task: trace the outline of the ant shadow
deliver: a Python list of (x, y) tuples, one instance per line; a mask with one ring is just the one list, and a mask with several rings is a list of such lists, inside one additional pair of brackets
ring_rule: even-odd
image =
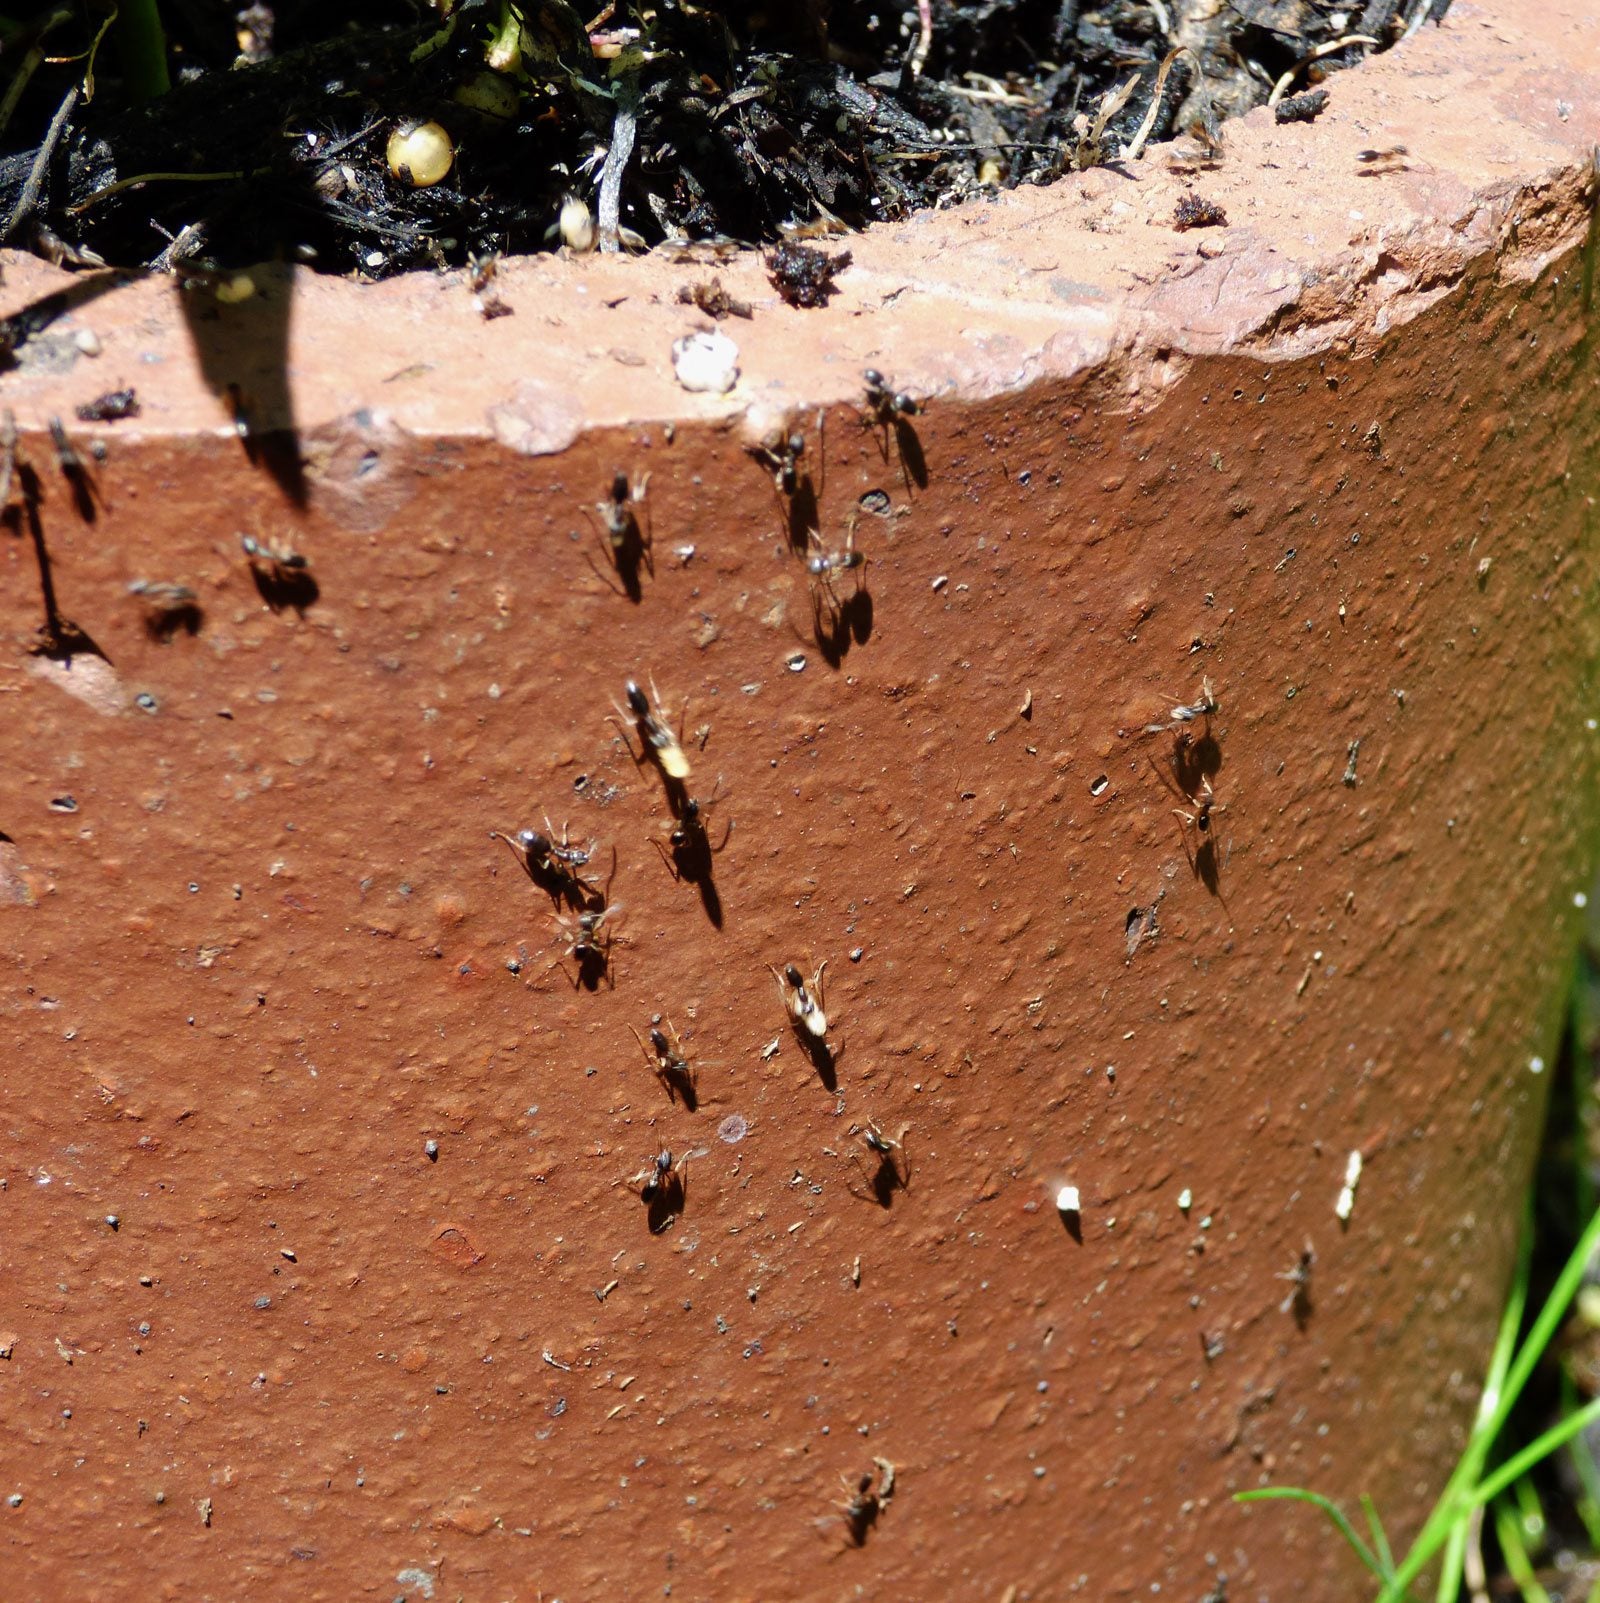
[(786, 535), (791, 553), (803, 559), (808, 555), (811, 531), (821, 526), (817, 491), (810, 474), (806, 473), (799, 478), (793, 492), (789, 497), (786, 513)]
[(651, 1235), (662, 1235), (684, 1211), (686, 1200), (686, 1182), (682, 1169), (672, 1171), (662, 1181), (649, 1183), (640, 1193), (647, 1205), (647, 1227)]
[(837, 1049), (824, 1038), (813, 1035), (801, 1025), (795, 1024), (793, 1032), (804, 1054), (817, 1074), (824, 1089), (831, 1093), (837, 1091), (838, 1079), (838, 1065), (843, 1053), (842, 1048)]
[(876, 1168), (866, 1177), (867, 1189), (859, 1190), (853, 1186), (848, 1187), (853, 1195), (871, 1201), (884, 1210), (892, 1209), (896, 1195), (909, 1191), (909, 1167), (897, 1162), (892, 1151), (878, 1152)]
[(38, 567), (41, 597), (45, 615), (31, 650), (33, 655), (41, 656), (69, 667), (74, 657), (82, 655), (95, 657), (110, 664), (110, 659), (86, 631), (61, 613), (56, 593), (51, 562), (40, 514), (42, 487), (36, 472), (30, 464), (17, 462), (14, 470), (21, 493), (20, 505), (6, 506), (3, 516), (4, 524), (15, 534), (21, 535), (24, 526), (32, 544)]
[(814, 590), (812, 610), (812, 639), (819, 653), (830, 668), (839, 669), (852, 646), (863, 646), (871, 639), (875, 616), (874, 605), (870, 590), (863, 585), (842, 600), (837, 600), (820, 585)]
[(713, 875), (713, 855), (721, 850), (731, 832), (731, 823), (720, 844), (713, 846), (702, 828), (691, 830), (681, 827), (674, 831), (670, 846), (662, 846), (659, 841), (655, 842), (675, 880), (691, 884), (699, 894), (704, 912), (713, 927), (720, 930), (724, 927), (724, 909)]
[(204, 625), (205, 612), (197, 600), (189, 598), (172, 601), (147, 609), (144, 624), (146, 634), (152, 642), (163, 645), (170, 644), (180, 633), (192, 638), (199, 635)]
[(249, 567), (256, 591), (265, 605), (276, 614), (290, 609), (303, 618), (307, 610), (320, 599), (320, 587), (309, 569), (257, 565), (253, 562)]
[(1220, 884), (1221, 858), (1212, 814), (1224, 810), (1211, 806), (1212, 781), (1224, 765), (1220, 745), (1208, 726), (1197, 738), (1185, 730), (1176, 736), (1170, 757), (1171, 782), (1155, 770), (1170, 790), (1195, 811), (1191, 821), (1196, 832), (1196, 844), (1191, 848), (1187, 828), (1180, 819), (1180, 830), (1185, 856), (1195, 877), (1214, 898), (1223, 901)]
[(879, 453), (886, 464), (893, 454), (897, 459), (907, 491), (927, 489), (930, 479), (928, 464), (918, 432), (908, 416), (898, 413), (893, 419), (873, 426), (878, 439)]

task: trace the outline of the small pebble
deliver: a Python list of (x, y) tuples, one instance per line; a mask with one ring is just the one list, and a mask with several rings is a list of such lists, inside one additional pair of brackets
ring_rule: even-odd
[(74, 347), (83, 355), (89, 357), (98, 357), (102, 350), (101, 342), (97, 334), (90, 328), (80, 328), (74, 333), (73, 340)]
[(848, 955), (849, 959), (852, 963), (858, 963), (862, 960), (864, 953), (864, 949), (858, 946), (851, 949)]
[(118, 1215), (112, 1213), (106, 1215), (104, 1219), (105, 1224), (114, 1232), (118, 1230), (120, 1226), (120, 1219)]
[(932, 582), (932, 589), (937, 592), (947, 585), (948, 581), (948, 575), (942, 574), (935, 577)]
[(738, 346), (726, 336), (716, 332), (698, 331), (675, 340), (672, 347), (673, 368), (678, 381), (683, 388), (694, 393), (724, 394), (731, 390), (739, 378)]
[(429, 1161), (437, 1162), (439, 1154), (439, 1144), (437, 1140), (429, 1138), (424, 1145), (424, 1152)]
[(1055, 1197), (1055, 1205), (1058, 1211), (1064, 1214), (1076, 1215), (1080, 1213), (1080, 1189), (1071, 1185), (1063, 1185), (1058, 1190)]

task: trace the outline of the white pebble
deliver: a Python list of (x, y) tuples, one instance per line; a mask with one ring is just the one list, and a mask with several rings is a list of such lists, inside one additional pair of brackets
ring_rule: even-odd
[(1077, 1215), (1080, 1211), (1080, 1192), (1076, 1186), (1062, 1185), (1058, 1190), (1055, 1197), (1055, 1205), (1059, 1213)]
[(675, 374), (681, 386), (694, 393), (724, 394), (733, 388), (739, 376), (737, 345), (726, 336), (716, 332), (698, 331), (674, 340), (672, 351)]
[(86, 327), (77, 329), (73, 337), (73, 343), (78, 352), (87, 357), (97, 357), (101, 354), (102, 348), (98, 335), (91, 329)]

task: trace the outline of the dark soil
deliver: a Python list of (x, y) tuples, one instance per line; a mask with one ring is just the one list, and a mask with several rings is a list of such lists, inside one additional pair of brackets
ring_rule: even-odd
[[(1368, 34), (1386, 48), (1449, 0), (1235, 0), (1223, 7), (1194, 0), (1112, 0), (1095, 10), (1071, 0), (931, 0), (932, 29), (919, 65), (917, 0), (774, 0), (769, 4), (619, 0), (612, 15), (585, 16), (564, 0), (460, 0), (447, 27), (428, 6), (406, 15), (396, 0), (285, 0), (240, 11), (234, 0), (162, 0), (171, 90), (136, 106), (115, 26), (96, 56), (94, 96), (70, 98), (83, 81), (83, 64), (58, 61), (89, 49), (100, 12), (58, 25), (3, 137), (0, 203), (10, 242), (66, 259), (129, 267), (226, 267), (283, 255), (331, 271), (376, 276), (503, 251), (649, 245), (668, 238), (775, 244), (787, 233), (853, 228), (997, 187), (1046, 182), (1074, 167), (1116, 161), (1150, 110), (1161, 62), (1182, 42), (1161, 85), (1150, 140), (1191, 132), (1216, 160), (1221, 120), (1266, 100), (1277, 78), (1346, 34)], [(417, 189), (385, 157), (391, 133), (406, 120), (437, 120), (454, 140), (455, 163), (442, 183)], [(486, 45), (505, 14), (521, 15), (517, 70), (490, 73)], [(1351, 44), (1301, 68), (1290, 87), (1301, 91), (1375, 47)], [(12, 23), (0, 62), (9, 78), (30, 42)], [(1109, 96), (1133, 79), (1130, 93), (1108, 119)]]

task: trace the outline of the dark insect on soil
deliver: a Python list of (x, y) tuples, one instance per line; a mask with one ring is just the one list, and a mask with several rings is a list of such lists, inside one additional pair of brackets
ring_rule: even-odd
[(832, 256), (816, 247), (785, 241), (767, 253), (765, 260), (769, 278), (785, 302), (792, 306), (806, 308), (824, 307), (837, 290), (836, 275), (852, 264), (851, 252), (844, 251)]
[(851, 1544), (856, 1547), (862, 1546), (894, 1495), (897, 1467), (886, 1459), (875, 1457), (873, 1461), (878, 1473), (875, 1485), (873, 1473), (862, 1474), (853, 1484), (848, 1477), (842, 1477), (849, 1495), (844, 1503), (838, 1505), (846, 1524)]
[(866, 1190), (858, 1191), (853, 1185), (849, 1188), (854, 1195), (870, 1200), (885, 1209), (891, 1207), (896, 1193), (909, 1190), (910, 1168), (904, 1146), (905, 1128), (896, 1139), (887, 1137), (875, 1121), (869, 1120), (860, 1132), (863, 1143), (873, 1159), (870, 1172), (853, 1153), (853, 1159), (866, 1181)]
[(1330, 97), (1327, 90), (1317, 89), (1299, 94), (1287, 96), (1274, 107), (1274, 117), (1277, 124), (1308, 123), (1314, 120), (1328, 105)]
[(320, 590), (305, 555), (286, 547), (257, 540), (247, 535), (241, 535), (241, 546), (249, 562), (253, 581), (262, 600), (274, 611), (290, 608), (302, 613), (319, 598)]
[(625, 938), (614, 934), (606, 922), (622, 910), (619, 903), (596, 909), (586, 908), (578, 912), (575, 920), (564, 918), (558, 919), (558, 938), (566, 944), (567, 953), (557, 958), (546, 971), (563, 966), (567, 955), (571, 957), (575, 969), (567, 975), (575, 990), (597, 991), (602, 978), (613, 989), (615, 982), (610, 953), (615, 945), (627, 944)]
[(141, 409), (135, 390), (131, 387), (107, 392), (89, 402), (77, 406), (76, 415), (81, 420), (91, 422), (106, 422), (140, 416)]
[(748, 319), (753, 317), (753, 309), (749, 303), (732, 297), (724, 290), (719, 278), (713, 277), (707, 282), (679, 286), (676, 296), (678, 303), (692, 305), (717, 320), (732, 316)]
[(921, 409), (915, 399), (907, 391), (895, 391), (881, 372), (874, 368), (864, 369), (863, 378), (865, 386), (866, 421), (870, 426), (889, 427), (901, 418), (917, 415)]
[(632, 1177), (628, 1183), (639, 1187), (638, 1195), (648, 1208), (647, 1221), (651, 1234), (662, 1234), (683, 1211), (686, 1200), (686, 1178), (687, 1156), (676, 1158), (670, 1150), (664, 1149), (655, 1155), (645, 1169)]
[(693, 1066), (686, 1056), (676, 1031), (670, 1022), (658, 1019), (648, 1032), (648, 1043), (633, 1030), (643, 1052), (673, 1104), (681, 1098), (687, 1111), (694, 1113), (698, 1107), (697, 1079)]
[[(654, 578), (652, 529), (647, 498), (649, 473), (630, 485), (627, 474), (619, 470), (614, 474), (608, 498), (593, 504), (589, 510), (603, 530), (618, 575), (628, 599), (637, 603), (643, 598), (639, 576), (641, 564)], [(645, 512), (643, 521), (638, 517), (639, 508)]]
[(1178, 232), (1201, 227), (1224, 226), (1227, 222), (1226, 212), (1219, 204), (1190, 192), (1180, 197), (1175, 206), (1173, 226)]
[[(521, 864), (531, 880), (549, 895), (558, 907), (564, 902), (575, 911), (596, 911), (605, 906), (606, 892), (583, 876), (582, 872), (593, 860), (595, 844), (592, 840), (581, 846), (570, 843), (564, 828), (559, 841), (554, 838), (554, 829), (546, 818), (548, 835), (533, 829), (523, 829), (510, 836), (493, 830), (490, 835), (505, 842)], [(612, 870), (614, 875), (616, 858), (614, 848)]]

